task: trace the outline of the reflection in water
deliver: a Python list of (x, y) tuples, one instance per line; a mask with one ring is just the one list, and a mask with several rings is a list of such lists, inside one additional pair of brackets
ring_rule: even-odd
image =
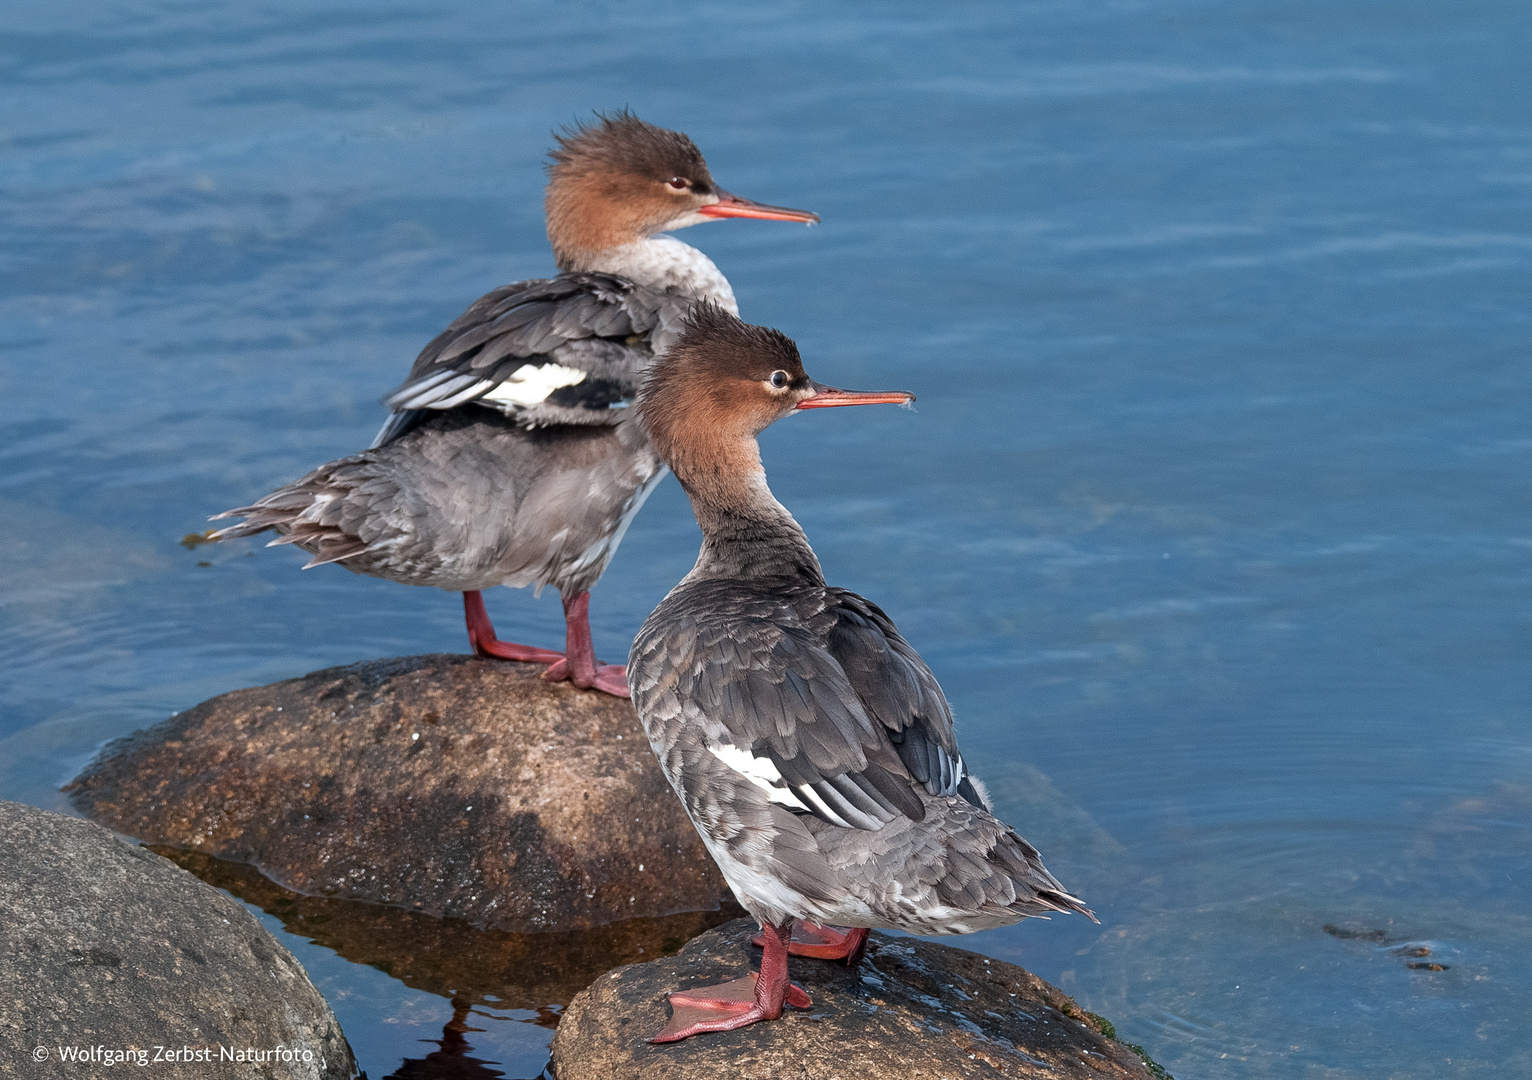
[(694, 936), (744, 914), (732, 903), (712, 912), (691, 912), (650, 919), (633, 919), (593, 929), (566, 933), (520, 934), (478, 929), (461, 919), (443, 919), (408, 910), (337, 899), (304, 896), (280, 887), (249, 866), (216, 859), (203, 853), (156, 845), (153, 849), (204, 880), (278, 918), (289, 932), (335, 951), (348, 960), (373, 967), (412, 987), (471, 1007), (486, 1006), (498, 1010), (533, 1010), (544, 1025), (556, 1024), (556, 1013), (599, 975), (614, 967), (673, 954)]
[(465, 1034), (484, 1030), (469, 1026), (470, 1005), (460, 999), (453, 999), (453, 1019), (444, 1025), (442, 1040), (436, 1040), (439, 1049), (420, 1059), (407, 1059), (384, 1080), (498, 1080), (506, 1075), (491, 1063), (472, 1056), (472, 1047)]

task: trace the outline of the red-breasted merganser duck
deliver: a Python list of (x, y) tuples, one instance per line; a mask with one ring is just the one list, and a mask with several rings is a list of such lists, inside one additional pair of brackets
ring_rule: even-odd
[(760, 975), (671, 995), (672, 1020), (652, 1041), (666, 1042), (779, 1017), (785, 1004), (807, 1007), (808, 996), (789, 981), (786, 957), (815, 947), (791, 948), (794, 921), (818, 923), (814, 937), (846, 937), (838, 956), (859, 957), (868, 927), (926, 935), (968, 933), (1054, 912), (1092, 913), (1048, 872), (1035, 849), (992, 813), (958, 751), (950, 709), (933, 674), (880, 608), (854, 593), (828, 585), (803, 530), (768, 489), (756, 439), (764, 428), (797, 409), (913, 401), (910, 394), (847, 392), (819, 385), (807, 376), (793, 341), (773, 330), (746, 325), (716, 305), (701, 305), (681, 341), (650, 368), (637, 409), (652, 442), (689, 495), (704, 538), (697, 564), (648, 618), (631, 648), (627, 668), (633, 701), (666, 775), (740, 903), (762, 924)]
[[(276, 530), (275, 544), (295, 544), (313, 555), (306, 568), (333, 562), (357, 573), (462, 592), (470, 642), (478, 655), (551, 664), (544, 677), (627, 697), (624, 669), (595, 659), (588, 619), (589, 590), (604, 572), (632, 519), (663, 476), (664, 467), (627, 409), (652, 358), (673, 343), (690, 306), (703, 299), (737, 312), (731, 285), (705, 254), (664, 233), (726, 216), (817, 223), (815, 213), (754, 203), (720, 189), (688, 136), (648, 124), (625, 111), (562, 132), (552, 153), (544, 210), (560, 275), (502, 286), (478, 300), (420, 353), (406, 382), (384, 400), (394, 411), (369, 450), (326, 464), (253, 504), (217, 516), (247, 519), (214, 535), (225, 539)], [(559, 589), (567, 621), (565, 653), (499, 641), (484, 606), (481, 590), (498, 585)]]

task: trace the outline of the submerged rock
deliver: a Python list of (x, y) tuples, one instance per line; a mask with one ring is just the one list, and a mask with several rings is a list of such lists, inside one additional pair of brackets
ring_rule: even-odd
[[(152, 852), (125, 844), (97, 825), (10, 802), (0, 804), (0, 982), (0, 1040), (20, 1077), (106, 1075), (117, 1062), (155, 1067), (166, 1069), (212, 1070), (221, 1076), (342, 1080), (356, 1073), (352, 1054), (330, 1009), (295, 958), (238, 903)], [(164, 1065), (164, 1050), (176, 1052), (175, 1064)], [(70, 1050), (84, 1051), (85, 1057), (70, 1061)]]
[(1065, 994), (1020, 967), (936, 943), (873, 933), (862, 968), (854, 971), (837, 962), (792, 958), (791, 973), (814, 1000), (809, 1010), (788, 1009), (782, 1019), (657, 1047), (645, 1041), (666, 1024), (670, 991), (724, 982), (745, 974), (758, 964), (759, 952), (749, 946), (755, 923), (741, 919), (695, 938), (675, 957), (618, 969), (600, 978), (566, 1008), (553, 1043), (553, 1072), (561, 1080), (730, 1078), (734, 1080), (806, 1080), (823, 1077), (839, 1080), (957, 1080), (968, 1077), (1130, 1078), (1144, 1080), (1165, 1074), (1109, 1035), (1110, 1025), (1077, 1007)]
[(664, 778), (628, 701), (541, 680), (538, 666), (439, 654), (361, 663), (223, 695), (111, 745), (66, 789), (82, 812), (112, 828), (155, 844), (183, 847), (251, 865), (293, 892), (391, 905), (517, 933), (589, 928), (630, 918), (715, 909), (729, 896), (726, 886)]

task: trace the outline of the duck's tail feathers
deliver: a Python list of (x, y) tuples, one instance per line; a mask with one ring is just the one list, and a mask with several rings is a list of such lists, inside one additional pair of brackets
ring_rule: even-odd
[(1090, 909), (1079, 899), (1068, 893), (1061, 890), (1044, 889), (1037, 892), (1038, 900), (1049, 905), (1055, 910), (1063, 912), (1082, 914), (1095, 923), (1099, 925), (1100, 921)]
[(1069, 893), (1044, 865), (1036, 848), (1012, 830), (1008, 830), (996, 845), (991, 857), (1002, 865), (1012, 880), (1019, 894), (1014, 906), (1038, 918), (1041, 911), (1053, 911), (1082, 914), (1099, 925), (1099, 921), (1094, 914), (1080, 899)]
[(303, 569), (352, 558), (369, 550), (367, 543), (344, 529), (335, 518), (339, 516), (335, 493), (311, 482), (311, 476), (277, 491), (252, 505), (226, 511), (214, 516), (210, 521), (243, 516), (244, 521), (208, 534), (210, 539), (220, 540), (252, 536), (273, 530), (280, 533), (265, 546), (299, 545), (314, 556)]

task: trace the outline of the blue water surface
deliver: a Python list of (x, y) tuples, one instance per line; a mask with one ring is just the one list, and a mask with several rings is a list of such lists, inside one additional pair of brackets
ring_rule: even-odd
[[(5, 7), (0, 59), (0, 796), (46, 806), (100, 744), (220, 692), (371, 657), (466, 649), (457, 597), (363, 578), (249, 541), (188, 552), (177, 539), (322, 462), (365, 447), (384, 415), (378, 403), (426, 341), (487, 288), (551, 271), (540, 215), (541, 162), (552, 126), (617, 105), (692, 134), (730, 190), (822, 213), (822, 228), (725, 221), (687, 232), (733, 280), (746, 318), (788, 331), (823, 382), (915, 390), (919, 410), (837, 410), (784, 422), (763, 440), (772, 484), (814, 540), (831, 580), (877, 599), (933, 666), (957, 709), (966, 753), (1011, 819), (1102, 918), (1030, 922), (959, 943), (1037, 970), (1183, 1078), (1421, 1078), (1532, 1075), (1532, 724), (1532, 489), (1532, 306), (1532, 11), (1510, 0), (1205, 0), (946, 3), (371, 2), (80, 0)], [(431, 1048), (452, 1006), (290, 936), (374, 1078)], [(696, 528), (670, 480), (643, 511), (592, 603), (598, 650), (611, 660), (695, 556)], [(516, 1076), (535, 1073), (548, 1031), (510, 1017), (480, 1018), (482, 1056)], [(488, 602), (506, 638), (559, 642), (557, 598), (501, 591)], [(1411, 969), (1401, 950), (1424, 948), (1447, 970)]]

